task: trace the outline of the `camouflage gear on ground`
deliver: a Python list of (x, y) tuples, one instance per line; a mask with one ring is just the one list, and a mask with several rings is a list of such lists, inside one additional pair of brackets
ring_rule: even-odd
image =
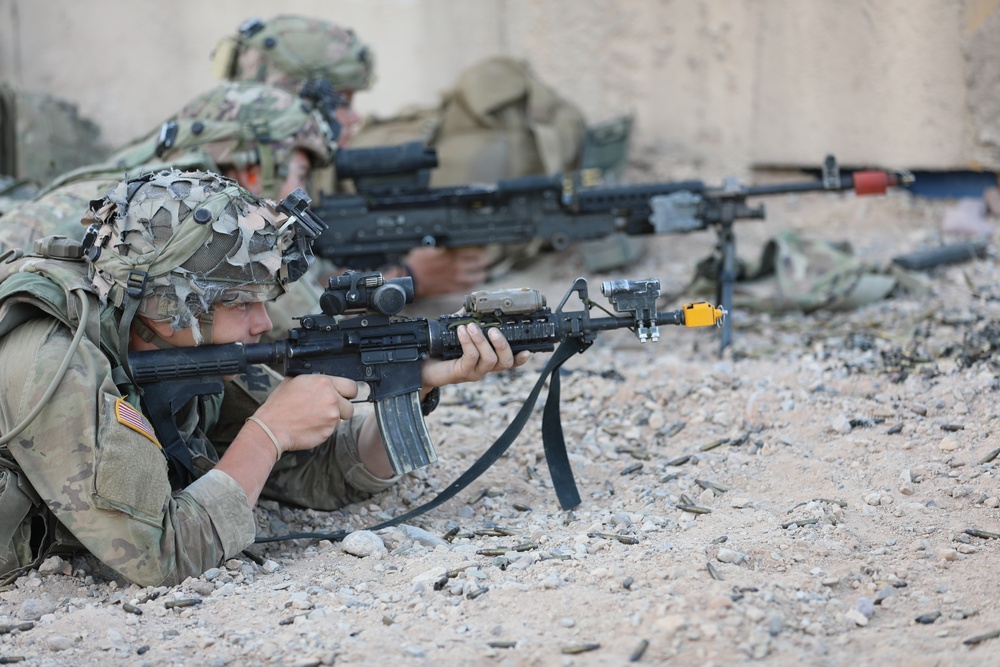
[(0, 83), (0, 173), (41, 186), (65, 171), (102, 159), (108, 150), (95, 123), (80, 116), (75, 105), (50, 95), (16, 90), (7, 84)]
[[(740, 262), (737, 281), (734, 287), (733, 305), (738, 308), (759, 312), (780, 313), (795, 311), (809, 313), (818, 310), (848, 310), (885, 298), (897, 285), (897, 277), (881, 274), (866, 266), (852, 254), (849, 246), (819, 239), (805, 237), (793, 231), (786, 231), (777, 235), (766, 244), (759, 259), (754, 263)], [(715, 299), (717, 270), (710, 258), (699, 265), (697, 279), (691, 290), (685, 290), (687, 295), (700, 294)]]
[(155, 321), (169, 321), (175, 331), (194, 327), (198, 341), (197, 318), (209, 312), (214, 303), (261, 302), (276, 299), (290, 282), (288, 264), (301, 258), (287, 216), (277, 212), (267, 200), (260, 199), (231, 180), (206, 172), (167, 171), (121, 183), (92, 212), (92, 221), (99, 226), (93, 247), (102, 249), (93, 261), (94, 282), (102, 301), (121, 308), (127, 298), (129, 274), (137, 269), (147, 273), (147, 290), (137, 313)]
[(359, 91), (368, 89), (374, 81), (374, 55), (369, 47), (361, 42), (352, 31), (322, 20), (292, 15), (281, 15), (266, 21), (252, 19), (244, 23), (235, 35), (221, 40), (213, 55), (217, 75), (221, 78), (237, 81), (265, 82), (296, 93), (304, 81), (327, 80), (337, 91)]

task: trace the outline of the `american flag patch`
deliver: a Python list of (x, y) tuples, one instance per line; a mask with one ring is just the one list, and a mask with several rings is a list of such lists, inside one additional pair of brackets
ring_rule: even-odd
[(157, 446), (162, 449), (162, 447), (159, 442), (152, 427), (143, 415), (122, 398), (118, 398), (115, 404), (115, 410), (117, 421), (121, 424), (145, 436)]

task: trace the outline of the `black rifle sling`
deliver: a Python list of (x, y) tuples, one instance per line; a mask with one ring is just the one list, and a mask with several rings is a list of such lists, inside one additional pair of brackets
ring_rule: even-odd
[(154, 383), (142, 388), (141, 402), (145, 412), (148, 416), (161, 445), (164, 454), (179, 485), (183, 488), (195, 480), (197, 476), (186, 441), (182, 437), (172, 417), (169, 398), (160, 383)]
[[(528, 420), (546, 380), (551, 376), (549, 394), (543, 414), (543, 440), (545, 453), (556, 494), (563, 509), (570, 509), (579, 504), (580, 498), (569, 463), (559, 416), (559, 368), (572, 356), (585, 350), (590, 345), (575, 338), (568, 338), (561, 343), (547, 363), (524, 403), (509, 425), (487, 451), (450, 485), (431, 500), (401, 515), (367, 528), (373, 531), (398, 525), (435, 508), (454, 497), (491, 467), (512, 445)], [(317, 539), (342, 540), (350, 531), (342, 531), (335, 533), (298, 533), (273, 537), (257, 538), (254, 543), (267, 543), (295, 539)]]
[[(555, 492), (561, 507), (565, 510), (571, 509), (579, 505), (581, 501), (572, 472), (565, 443), (560, 414), (560, 367), (556, 366), (551, 372), (548, 396), (543, 410), (542, 431), (544, 452)], [(576, 338), (565, 341), (573, 340), (577, 348), (576, 352), (583, 352), (591, 343), (582, 344)]]

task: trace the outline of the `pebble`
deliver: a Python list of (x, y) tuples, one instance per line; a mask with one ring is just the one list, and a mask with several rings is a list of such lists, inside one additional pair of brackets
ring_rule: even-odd
[(939, 443), (939, 448), (943, 451), (949, 452), (957, 450), (959, 448), (959, 444), (957, 440), (950, 436), (945, 436)]
[(55, 574), (62, 571), (67, 564), (60, 556), (51, 556), (44, 560), (42, 564), (38, 567), (38, 573), (43, 576)]
[(212, 594), (215, 590), (215, 585), (210, 581), (195, 580), (188, 585), (192, 592), (204, 597)]
[(867, 618), (871, 618), (874, 613), (875, 609), (874, 601), (866, 597), (859, 597), (855, 603), (854, 609), (865, 616)]
[(946, 561), (956, 561), (958, 558), (958, 550), (951, 548), (943, 548), (938, 551), (939, 557)]
[(43, 599), (39, 598), (28, 598), (22, 602), (18, 611), (18, 617), (24, 620), (38, 621), (44, 615), (53, 613), (57, 607), (55, 601), (47, 598)]
[(850, 421), (845, 415), (840, 414), (831, 419), (831, 427), (833, 431), (842, 435), (850, 434), (852, 428)]
[(59, 635), (51, 635), (45, 639), (45, 643), (48, 649), (55, 652), (67, 650), (73, 647), (74, 642), (71, 638)]
[(371, 531), (363, 530), (353, 532), (347, 535), (342, 542), (342, 549), (347, 553), (362, 558), (371, 556), (379, 560), (389, 552), (386, 547), (380, 536)]
[(406, 538), (428, 547), (434, 548), (440, 546), (450, 549), (450, 544), (445, 540), (425, 530), (418, 527), (406, 524), (400, 524), (397, 528), (404, 534)]
[(845, 620), (852, 622), (858, 626), (862, 627), (867, 626), (869, 622), (869, 618), (856, 609), (852, 609), (845, 612), (844, 616)]
[(748, 559), (747, 555), (738, 551), (724, 547), (720, 547), (716, 556), (717, 560), (724, 563), (739, 565)]

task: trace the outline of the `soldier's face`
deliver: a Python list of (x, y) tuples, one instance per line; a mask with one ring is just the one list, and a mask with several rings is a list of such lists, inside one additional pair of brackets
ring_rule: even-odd
[(212, 331), (212, 343), (219, 344), (236, 342), (247, 343), (254, 343), (259, 342), (261, 336), (272, 329), (272, 324), (266, 310), (264, 302), (252, 302), (236, 304), (231, 306), (219, 305), (214, 306), (214, 319)]
[[(221, 344), (237, 342), (248, 343), (257, 343), (263, 334), (271, 330), (272, 324), (263, 302), (252, 302), (230, 305), (214, 304), (213, 309), (214, 316), (211, 340), (204, 340), (205, 344)], [(174, 332), (169, 322), (156, 322), (143, 318), (145, 323), (159, 336), (175, 347), (188, 347), (196, 345), (193, 331), (189, 328)], [(153, 345), (133, 336), (130, 349), (153, 349)]]

